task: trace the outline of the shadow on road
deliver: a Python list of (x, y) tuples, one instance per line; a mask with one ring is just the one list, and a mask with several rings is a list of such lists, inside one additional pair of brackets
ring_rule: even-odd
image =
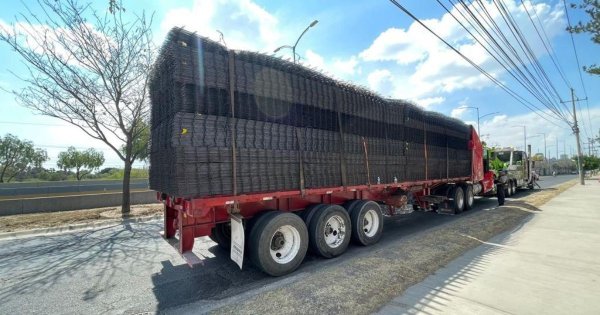
[(87, 289), (81, 293), (81, 300), (86, 301), (91, 301), (95, 299), (103, 292), (110, 290), (115, 286), (114, 279), (117, 274), (127, 273), (134, 269), (136, 264), (142, 262), (149, 264), (153, 263), (159, 252), (156, 246), (148, 246), (148, 238), (155, 237), (154, 232), (157, 228), (149, 229), (139, 225), (153, 225), (149, 223), (139, 224), (135, 229), (125, 222), (120, 229), (117, 225), (93, 230), (57, 235), (50, 235), (3, 242), (0, 252), (0, 268), (2, 272), (1, 279), (0, 300), (5, 302), (20, 295), (33, 296), (52, 290), (63, 290), (70, 285), (74, 287), (77, 282), (84, 282)]

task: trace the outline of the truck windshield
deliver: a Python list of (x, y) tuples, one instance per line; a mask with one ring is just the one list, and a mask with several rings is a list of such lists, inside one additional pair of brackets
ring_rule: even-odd
[(494, 152), (496, 157), (501, 161), (504, 162), (510, 162), (510, 151), (496, 151), (498, 152)]

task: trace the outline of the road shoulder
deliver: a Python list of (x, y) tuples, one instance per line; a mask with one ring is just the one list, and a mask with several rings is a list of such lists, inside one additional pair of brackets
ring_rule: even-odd
[(503, 233), (469, 251), (393, 300), (380, 310), (378, 314), (393, 314), (423, 312), (428, 314), (469, 313), (498, 313), (589, 314), (600, 314), (600, 267), (597, 263), (600, 259), (600, 233), (597, 228), (600, 224), (600, 211), (594, 206), (600, 204), (599, 183), (595, 181), (587, 181), (585, 186), (576, 185), (540, 207), (541, 212), (530, 220), (527, 224), (509, 232)]

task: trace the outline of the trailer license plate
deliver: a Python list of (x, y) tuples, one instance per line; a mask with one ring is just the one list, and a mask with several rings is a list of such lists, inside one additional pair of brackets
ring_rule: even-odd
[(242, 222), (242, 217), (238, 214), (231, 214), (231, 259), (242, 269), (244, 253), (245, 239), (244, 228)]

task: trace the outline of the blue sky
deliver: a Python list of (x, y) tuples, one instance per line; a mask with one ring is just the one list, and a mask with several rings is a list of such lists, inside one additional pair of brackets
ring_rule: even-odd
[[(523, 147), (523, 128), (514, 126), (527, 125), (528, 143), (532, 144), (534, 152), (543, 152), (543, 137), (538, 133), (545, 133), (549, 155), (554, 157), (558, 138), (559, 154), (575, 150), (575, 140), (566, 124), (554, 125), (540, 118), (480, 74), (388, 1), (256, 1), (248, 0), (144, 1), (124, 0), (126, 13), (155, 12), (153, 28), (156, 45), (160, 45), (167, 31), (174, 26), (181, 26), (217, 40), (217, 29), (222, 32), (229, 47), (270, 53), (278, 46), (291, 44), (310, 22), (316, 19), (320, 22), (304, 36), (297, 49), (304, 64), (315, 67), (340, 79), (364, 86), (388, 97), (410, 99), (429, 109), (459, 118), (475, 125), (477, 117), (475, 110), (460, 108), (466, 106), (479, 107), (480, 115), (498, 112), (483, 119), (480, 125), (482, 135), (490, 144)], [(77, 129), (54, 119), (37, 115), (16, 103), (13, 96), (0, 90), (0, 134), (12, 133), (47, 149), (51, 159), (46, 166), (54, 166), (57, 154), (71, 144), (79, 148), (92, 147), (103, 150), (107, 159), (106, 166), (121, 166), (120, 160), (101, 142), (91, 139)], [(400, 1), (403, 5), (450, 41), (496, 78), (529, 100), (535, 102), (482, 48), (469, 37), (435, 1)], [(569, 35), (565, 30), (566, 21), (561, 1), (533, 1), (534, 7), (528, 7), (538, 14), (567, 78), (579, 97), (584, 97)], [(504, 0), (516, 19), (562, 98), (570, 99), (569, 89), (559, 76), (523, 10), (520, 1)], [(578, 115), (582, 123), (582, 142), (588, 142), (586, 137), (598, 134), (600, 126), (600, 78), (582, 73), (589, 101), (580, 103)], [(0, 44), (0, 86), (6, 89), (18, 88), (21, 84), (12, 73), (26, 75), (18, 57), (5, 43)], [(598, 63), (600, 46), (593, 44), (587, 35), (575, 35), (581, 65)], [(24, 8), (22, 2), (13, 2), (0, 10), (0, 23), (10, 24)], [(576, 10), (569, 10), (571, 21), (587, 20), (587, 16)], [(93, 6), (104, 11), (108, 1), (96, 0)], [(282, 50), (278, 55), (291, 59), (290, 51)], [(32, 1), (23, 1), (26, 5), (36, 6)]]

